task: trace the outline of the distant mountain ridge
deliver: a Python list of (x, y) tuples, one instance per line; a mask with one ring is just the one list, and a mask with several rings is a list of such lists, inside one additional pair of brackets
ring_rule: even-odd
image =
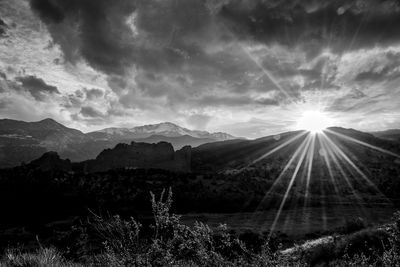
[(28, 122), (5, 119), (0, 120), (0, 167), (10, 167), (18, 165), (24, 162), (28, 162), (39, 157), (44, 153), (48, 151), (57, 151), (64, 158), (70, 158), (74, 160), (82, 160), (89, 154), (87, 149), (81, 144), (87, 144), (89, 140), (87, 136), (81, 131), (67, 127), (51, 119), (46, 119), (35, 122)]
[[(39, 158), (45, 153), (51, 151), (57, 152), (60, 159), (68, 159), (72, 162), (82, 162), (96, 159), (96, 163), (87, 163), (88, 168), (93, 171), (127, 167), (148, 168), (152, 167), (175, 170), (208, 171), (220, 171), (236, 169), (247, 164), (266, 153), (295, 134), (297, 132), (289, 132), (278, 135), (273, 135), (253, 140), (239, 139), (225, 140), (233, 136), (222, 133), (209, 133), (205, 131), (193, 131), (171, 123), (163, 123), (129, 128), (110, 128), (86, 134), (78, 130), (67, 127), (51, 119), (47, 119), (36, 122), (27, 122), (5, 119), (0, 121), (0, 168), (19, 166), (23, 162), (27, 163)], [(361, 132), (356, 130), (337, 127), (332, 127), (331, 130), (386, 149), (398, 152), (398, 142), (382, 137), (376, 137), (376, 134)], [(299, 139), (291, 145), (286, 147), (274, 156), (284, 158), (298, 145)], [(183, 154), (176, 152), (188, 145), (193, 147), (185, 160), (181, 160)], [(169, 155), (168, 157), (154, 161), (159, 153)], [(116, 148), (115, 153), (105, 151), (112, 148)], [(45, 159), (56, 160), (48, 155)], [(102, 155), (103, 161), (98, 159), (98, 155)], [(145, 144), (156, 144), (150, 147)], [(60, 162), (60, 166), (67, 164)], [(48, 163), (46, 169), (52, 164)], [(218, 141), (218, 137), (224, 141)], [(140, 143), (144, 145), (134, 145)]]
[(391, 140), (400, 141), (400, 129), (389, 129), (389, 130), (373, 132), (370, 133), (373, 135), (380, 138), (387, 139)]
[(206, 131), (192, 130), (185, 128), (179, 126), (170, 122), (164, 122), (157, 124), (152, 124), (130, 128), (106, 128), (101, 130), (88, 133), (88, 135), (94, 138), (100, 138), (108, 140), (112, 139), (143, 138), (147, 138), (153, 135), (156, 135), (168, 137), (191, 136), (196, 138), (209, 139), (217, 141), (221, 141), (233, 139), (238, 138), (229, 134), (221, 132), (210, 133)]
[[(293, 132), (287, 132), (277, 135), (273, 135), (251, 140), (234, 140), (223, 142), (217, 142), (204, 144), (192, 149), (192, 171), (198, 171), (218, 172), (221, 171), (239, 169), (246, 166), (254, 160), (264, 155), (286, 141), (300, 133), (302, 131), (295, 131)], [(400, 144), (392, 140), (377, 137), (370, 133), (362, 132), (357, 130), (338, 127), (329, 127), (330, 131), (340, 134), (365, 143), (400, 155)], [(368, 152), (372, 154), (367, 155), (367, 150), (371, 149), (345, 139), (342, 139), (329, 132), (325, 132), (326, 135), (338, 144), (343, 149), (354, 154), (357, 152), (360, 158), (366, 161), (370, 160), (380, 161), (383, 159), (372, 157), (372, 155), (383, 157), (382, 153), (378, 151)], [(256, 164), (270, 163), (279, 158), (286, 159), (298, 148), (307, 135), (304, 135)], [(390, 160), (386, 160), (385, 163), (400, 164), (400, 158), (389, 156)], [(315, 146), (315, 155), (319, 155), (318, 141)]]
[(177, 150), (188, 145), (193, 147), (207, 143), (234, 139), (235, 137), (226, 133), (211, 133), (204, 131), (198, 131), (190, 130), (168, 122), (129, 128), (108, 128), (98, 131), (88, 133), (84, 133), (78, 130), (64, 126), (52, 119), (46, 119), (35, 122), (29, 122), (6, 119), (0, 119), (0, 168), (17, 166), (24, 162), (26, 163), (38, 158), (46, 152), (51, 151), (57, 152), (61, 158), (67, 158), (74, 162), (94, 159), (102, 150), (115, 147), (119, 143), (131, 143), (132, 141), (149, 143), (170, 142), (175, 150)]
[(39, 139), (43, 141), (48, 141), (53, 140), (56, 138), (64, 137), (68, 138), (64, 141), (81, 140), (86, 139), (86, 135), (82, 132), (78, 130), (67, 127), (59, 123), (52, 119), (47, 118), (43, 120), (35, 122), (31, 122), (19, 121), (7, 119), (0, 119), (0, 137), (9, 137), (16, 136), (22, 139), (33, 139), (31, 138)]
[[(163, 141), (151, 144), (142, 142), (120, 143), (110, 149), (105, 149), (92, 159), (73, 163), (68, 160), (64, 160), (54, 152), (49, 152), (28, 164), (28, 168), (55, 171), (59, 170), (88, 173), (95, 173), (118, 169), (158, 169), (182, 172), (191, 172), (199, 174), (217, 173), (231, 175), (245, 175), (250, 174), (272, 179), (280, 172), (307, 136), (307, 132), (295, 131), (268, 136), (253, 140), (238, 139), (204, 144), (194, 148), (186, 147), (176, 151), (171, 144)], [(378, 138), (371, 134), (351, 129), (332, 127), (324, 133), (350, 158), (348, 159), (369, 167), (368, 174), (370, 178), (377, 182), (381, 183), (382, 170), (386, 170), (386, 175), (396, 175), (390, 171), (400, 163), (400, 149), (400, 143), (390, 140)], [(313, 177), (324, 177), (324, 183), (328, 183), (329, 174), (326, 167), (324, 150), (317, 135), (313, 155)], [(339, 179), (343, 178), (342, 170), (334, 167), (329, 170)], [(265, 158), (262, 157), (280, 146), (281, 148)], [(355, 175), (349, 168), (346, 175)], [(362, 145), (361, 143), (368, 144), (376, 149)], [(341, 138), (340, 135), (346, 136), (351, 139)], [(384, 150), (389, 151), (389, 154), (381, 152)], [(353, 143), (352, 139), (358, 141)], [(288, 140), (292, 140), (289, 145)]]
[[(33, 169), (74, 171), (88, 173), (101, 172), (116, 169), (159, 169), (182, 172), (235, 174), (245, 171), (255, 172), (259, 175), (265, 173), (266, 170), (270, 170), (274, 173), (279, 171), (306, 138), (307, 133), (302, 131), (295, 131), (249, 140), (239, 139), (208, 143), (192, 148), (188, 146), (177, 150), (169, 143), (156, 139), (160, 137), (153, 135), (147, 138), (142, 138), (153, 142), (141, 142), (133, 141), (129, 143), (120, 143), (112, 146), (112, 142), (98, 143), (102, 145), (108, 144), (108, 148), (103, 149), (89, 159), (72, 162), (64, 159), (69, 158), (64, 155), (51, 152), (38, 156), (29, 164)], [(361, 132), (356, 130), (337, 127), (332, 127), (324, 133), (344, 151), (364, 164), (371, 166), (376, 173), (381, 167), (390, 170), (390, 166), (400, 164), (400, 158), (392, 155), (400, 155), (400, 143), (394, 141), (379, 138), (369, 133)], [(314, 171), (324, 171), (324, 154), (320, 142), (316, 141), (314, 151)], [(351, 139), (394, 153), (389, 155), (343, 138), (338, 137), (334, 132), (339, 135), (347, 136)], [(89, 145), (98, 144), (92, 142), (80, 144), (81, 149), (91, 149)], [(284, 146), (269, 156), (258, 160), (269, 152), (283, 145)], [(324, 177), (329, 177), (328, 173), (319, 173)], [(181, 137), (167, 137), (172, 140)], [(17, 155), (17, 149), (10, 155)], [(293, 139), (288, 146), (284, 144)], [(186, 138), (196, 138), (185, 135)], [(23, 147), (16, 147), (23, 151)], [(95, 150), (90, 151), (94, 154)]]

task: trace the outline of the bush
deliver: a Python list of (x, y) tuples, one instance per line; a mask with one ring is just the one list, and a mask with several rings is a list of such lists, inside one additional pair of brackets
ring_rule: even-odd
[[(84, 231), (84, 240), (90, 234), (92, 239), (100, 239), (102, 243), (102, 249), (95, 255), (88, 255), (80, 258), (86, 266), (224, 266), (247, 266), (251, 267), (298, 266), (400, 266), (400, 213), (394, 213), (394, 224), (388, 229), (365, 229), (346, 235), (338, 237), (332, 242), (322, 244), (309, 248), (298, 247), (292, 253), (283, 255), (278, 251), (276, 238), (266, 233), (262, 234), (246, 233), (242, 234), (238, 237), (224, 225), (220, 225), (217, 229), (212, 229), (205, 224), (196, 222), (192, 228), (180, 223), (180, 217), (170, 213), (172, 202), (172, 191), (163, 191), (158, 199), (151, 193), (151, 204), (154, 217), (150, 235), (142, 237), (142, 225), (132, 218), (124, 219), (117, 215), (105, 218), (96, 215), (89, 221), (92, 231), (88, 232)], [(80, 266), (79, 264), (67, 261), (61, 253), (53, 248), (41, 248), (34, 252), (23, 252), (19, 250), (8, 250), (0, 262), (0, 266)], [(357, 222), (348, 224), (347, 230), (358, 228), (363, 223)], [(92, 237), (94, 228), (96, 236)]]
[(391, 246), (383, 253), (382, 260), (384, 266), (400, 266), (400, 211), (397, 211), (394, 215), (392, 219), (394, 223), (394, 224), (391, 236), (391, 241), (390, 239)]
[(350, 256), (362, 253), (369, 257), (372, 256), (381, 255), (386, 248), (390, 246), (389, 240), (390, 236), (388, 232), (384, 230), (380, 229), (366, 229), (358, 232), (354, 233), (347, 237), (339, 244), (339, 248), (342, 251), (346, 251)]
[(374, 260), (382, 256), (386, 248), (390, 247), (389, 239), (390, 237), (389, 233), (380, 229), (366, 229), (359, 231), (352, 234), (343, 236), (337, 239), (333, 242), (322, 244), (315, 247), (306, 252), (305, 255), (306, 261), (312, 266), (323, 263), (327, 264), (336, 260), (340, 259), (345, 262), (350, 262), (349, 259), (366, 260)]
[(180, 217), (169, 212), (172, 205), (172, 194), (171, 189), (166, 195), (164, 190), (158, 199), (151, 193), (151, 201), (154, 218), (154, 223), (151, 227), (153, 231), (152, 237), (148, 240), (139, 238), (141, 225), (131, 218), (129, 221), (124, 221), (118, 215), (105, 220), (100, 217), (93, 221), (95, 227), (104, 241), (104, 253), (96, 258), (97, 264), (111, 266), (227, 266), (267, 266), (266, 261), (270, 262), (274, 267), (280, 259), (279, 254), (270, 252), (269, 247), (266, 243), (260, 245), (263, 249), (257, 253), (249, 250), (241, 240), (228, 230), (227, 225), (221, 225), (215, 230), (202, 223), (196, 222), (192, 228), (180, 223)]
[(109, 266), (124, 266), (135, 265), (141, 262), (140, 256), (141, 250), (139, 239), (139, 233), (141, 225), (132, 218), (126, 221), (121, 219), (120, 216), (116, 215), (106, 220), (100, 217), (96, 217), (93, 225), (103, 240), (103, 244), (106, 252), (98, 258), (98, 260), (107, 262)]

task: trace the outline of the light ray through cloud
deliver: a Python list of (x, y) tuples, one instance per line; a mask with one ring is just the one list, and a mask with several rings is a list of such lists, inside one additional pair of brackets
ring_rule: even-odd
[[(287, 146), (295, 141), (306, 134), (308, 133), (305, 131), (303, 131), (286, 141), (270, 151), (261, 156), (254, 160), (245, 167), (247, 167), (258, 162), (276, 152)], [(245, 168), (244, 166), (243, 170)]]
[(294, 103), (295, 102), (293, 98), (279, 83), (268, 70), (264, 68), (252, 54), (248, 50), (248, 49), (239, 43), (238, 44), (245, 53), (252, 61), (262, 72), (274, 85), (275, 86), (292, 102)]
[[(345, 171), (342, 165), (339, 161), (340, 155), (327, 144), (327, 140), (324, 138), (320, 138), (321, 142), (327, 151), (326, 154), (328, 158), (327, 162), (329, 163), (328, 169), (331, 165), (329, 159), (332, 159), (333, 162), (338, 170), (339, 170), (340, 176), (339, 178), (342, 178), (346, 183), (346, 184), (350, 190), (350, 191), (355, 198), (355, 202), (351, 201), (350, 204), (356, 207), (357, 207), (358, 212), (361, 214), (366, 214), (365, 207), (365, 201), (357, 192)], [(334, 180), (334, 184), (338, 184), (336, 179), (333, 177), (331, 178)], [(350, 170), (350, 166), (349, 166), (345, 164), (345, 168), (346, 167)]]
[[(322, 156), (327, 167), (330, 179), (332, 184), (333, 184), (336, 195), (339, 196), (340, 194), (337, 184), (334, 177), (333, 171), (329, 157), (331, 157), (333, 156), (329, 154), (331, 153), (328, 153), (329, 149), (325, 143), (323, 139), (322, 141), (320, 137), (319, 140), (319, 142), (321, 145), (323, 151), (323, 155)], [(310, 176), (308, 179), (308, 183), (311, 178)]]
[(345, 135), (334, 131), (329, 129), (326, 129), (326, 133), (327, 132), (342, 138), (353, 142), (364, 146), (381, 152), (395, 157), (400, 158), (400, 155), (397, 154), (382, 148), (377, 147), (362, 141), (356, 139)]
[(290, 159), (285, 166), (270, 188), (265, 194), (259, 205), (256, 209), (257, 210), (263, 204), (264, 204), (270, 193), (274, 190), (276, 186), (281, 180), (286, 172), (291, 166), (295, 160), (296, 158), (304, 149), (309, 139), (309, 136), (306, 137), (306, 138), (296, 150), (293, 154)]
[(255, 56), (253, 56), (246, 46), (242, 44), (240, 40), (236, 34), (228, 27), (224, 24), (222, 24), (222, 28), (228, 33), (233, 40), (235, 40), (235, 43), (246, 55), (262, 72), (262, 74), (266, 76), (273, 84), (273, 85), (283, 93), (290, 102), (294, 103), (296, 102), (290, 94), (281, 86), (277, 80), (272, 74), (272, 73), (262, 66), (262, 65)]
[(339, 156), (336, 151), (335, 151), (328, 145), (326, 140), (325, 139), (321, 139), (321, 141), (324, 145), (326, 149), (327, 153), (327, 154), (332, 160), (335, 164), (335, 165), (338, 169), (342, 178), (345, 180), (350, 189), (352, 193), (356, 198), (358, 203), (362, 203), (363, 201), (361, 197), (356, 191), (354, 187), (348, 177), (343, 167), (339, 161), (338, 156)]
[(310, 145), (312, 139), (311, 135), (308, 135), (307, 139), (305, 140), (306, 142), (303, 149), (302, 149), (300, 157), (297, 163), (296, 167), (290, 180), (285, 193), (282, 200), (277, 212), (277, 213), (271, 227), (270, 235), (273, 233), (280, 216), (280, 215), (288, 197), (290, 191), (297, 176), (297, 174), (303, 162)]
[(361, 171), (359, 167), (357, 167), (355, 163), (335, 144), (327, 135), (323, 134), (322, 135), (328, 142), (333, 148), (354, 170), (371, 186), (380, 194), (385, 198), (384, 195), (369, 178)]
[(307, 173), (306, 182), (306, 192), (305, 197), (306, 201), (308, 199), (309, 187), (310, 182), (311, 178), (312, 169), (313, 163), (314, 153), (315, 147), (315, 143), (316, 135), (311, 135), (312, 140), (311, 141), (311, 146), (308, 150), (308, 159), (307, 157), (308, 163)]

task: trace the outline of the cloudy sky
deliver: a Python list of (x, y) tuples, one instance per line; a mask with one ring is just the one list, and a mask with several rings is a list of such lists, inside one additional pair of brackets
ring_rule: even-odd
[(50, 117), (68, 126), (88, 131), (114, 126), (127, 127), (169, 121), (189, 128), (213, 131), (225, 131), (238, 136), (257, 137), (293, 129), (302, 113), (308, 110), (322, 110), (339, 126), (368, 130), (400, 128), (400, 5), (398, 1), (358, 0), (326, 1), (316, 0), (59, 0), (0, 0), (0, 117), (32, 121)]

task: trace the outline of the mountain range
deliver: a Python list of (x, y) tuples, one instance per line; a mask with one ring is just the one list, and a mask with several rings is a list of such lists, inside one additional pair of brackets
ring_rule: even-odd
[[(307, 136), (307, 132), (297, 131), (284, 133), (251, 140), (235, 139), (204, 144), (193, 148), (188, 146), (175, 151), (170, 143), (164, 142), (153, 144), (140, 142), (120, 143), (113, 147), (105, 149), (91, 159), (78, 162), (72, 162), (56, 152), (47, 152), (29, 163), (17, 167), (0, 170), (0, 182), (3, 181), (3, 194), (11, 194), (7, 186), (14, 189), (22, 187), (31, 190), (27, 183), (38, 183), (37, 187), (42, 188), (46, 183), (55, 184), (60, 188), (60, 183), (67, 188), (75, 188), (85, 196), (91, 195), (96, 202), (101, 199), (119, 208), (124, 207), (138, 206), (138, 199), (147, 199), (149, 191), (160, 191), (171, 186), (184, 205), (183, 210), (197, 209), (207, 211), (215, 210), (232, 211), (251, 208), (267, 209), (278, 206), (291, 180), (295, 178), (287, 205), (297, 205), (306, 201), (311, 205), (319, 205), (323, 203), (387, 203), (387, 197), (397, 202), (400, 188), (400, 142), (376, 137), (372, 134), (338, 127), (331, 127), (325, 133), (332, 142), (331, 153), (327, 153), (321, 143), (318, 134), (316, 137), (311, 170), (307, 162), (297, 166), (300, 154), (294, 155)], [(271, 151), (275, 151), (267, 157), (262, 156)], [(111, 199), (119, 199), (117, 206)], [(296, 176), (292, 176), (297, 168), (299, 168)], [(342, 152), (332, 153), (336, 148)], [(307, 183), (307, 174), (311, 179)], [(266, 196), (270, 189), (272, 193)], [(311, 155), (306, 156), (309, 160)]]
[[(231, 140), (224, 142), (218, 142), (201, 145), (192, 149), (192, 170), (197, 171), (202, 171), (217, 172), (240, 168), (244, 166), (248, 166), (252, 162), (262, 156), (296, 136), (303, 131), (294, 131), (275, 135), (268, 136), (252, 140)], [(369, 133), (338, 127), (331, 127), (325, 134), (345, 153), (351, 156), (357, 162), (368, 162), (364, 165), (371, 165), (370, 162), (378, 162), (389, 165), (391, 164), (400, 165), (400, 157), (389, 156), (376, 149), (371, 149), (372, 146), (379, 149), (384, 149), (400, 156), (400, 142), (391, 139), (381, 138)], [(257, 163), (257, 165), (268, 164), (285, 165), (290, 157), (305, 139), (307, 135), (307, 133), (263, 160)], [(315, 169), (327, 169), (324, 167), (318, 168), (318, 164), (325, 164), (323, 158), (320, 154), (321, 149), (319, 142), (315, 142), (314, 157), (316, 161), (314, 164)], [(332, 133), (332, 132), (351, 138), (349, 139), (343, 139)], [(371, 147), (364, 146), (360, 142), (371, 146)], [(359, 143), (350, 140), (355, 140), (359, 141)]]
[(88, 133), (87, 135), (96, 139), (109, 140), (124, 140), (129, 139), (148, 138), (155, 135), (160, 136), (169, 137), (173, 137), (190, 136), (194, 138), (222, 141), (227, 140), (234, 139), (237, 137), (222, 132), (210, 133), (206, 131), (190, 130), (169, 122), (162, 122), (164, 123), (146, 125), (130, 128), (105, 128), (105, 129)]
[(0, 119), (0, 168), (17, 166), (24, 162), (28, 162), (40, 157), (44, 153), (48, 151), (54, 151), (58, 153), (61, 158), (67, 158), (74, 162), (93, 159), (101, 152), (105, 149), (114, 147), (119, 143), (129, 143), (133, 141), (147, 143), (170, 142), (175, 150), (188, 145), (193, 147), (207, 143), (235, 139), (235, 137), (226, 133), (210, 133), (206, 131), (195, 131), (184, 128), (169, 122), (162, 123), (129, 128), (107, 128), (102, 130), (85, 133), (75, 129), (69, 128), (59, 123), (52, 119), (46, 119), (35, 122), (29, 122), (6, 119)]
[[(30, 163), (32, 167), (47, 170), (60, 169), (91, 173), (123, 168), (144, 169), (154, 168), (173, 171), (203, 173), (235, 173), (239, 170), (256, 168), (254, 169), (282, 169), (306, 137), (306, 133), (299, 135), (304, 131), (293, 131), (264, 137), (252, 140), (238, 139), (211, 142), (194, 147), (186, 146), (176, 151), (170, 143), (164, 141), (151, 143), (133, 141), (129, 143), (120, 143), (111, 148), (106, 148), (90, 159), (74, 163), (68, 162), (60, 158), (69, 158), (50, 151), (37, 160)], [(366, 166), (384, 166), (387, 170), (400, 163), (400, 156), (396, 157), (395, 154), (400, 155), (400, 142), (377, 137), (372, 134), (338, 127), (332, 127), (325, 133), (343, 152), (358, 163), (362, 163)], [(314, 169), (319, 170), (322, 177), (329, 177), (328, 173), (322, 173), (327, 170), (324, 166), (325, 160), (321, 150), (320, 142), (316, 141), (314, 151)], [(276, 149), (278, 147), (282, 147), (270, 156), (258, 161), (260, 157)], [(391, 151), (392, 155), (382, 153), (382, 149)], [(350, 139), (339, 138), (338, 135), (348, 136)], [(361, 144), (361, 141), (371, 146), (369, 147)], [(157, 140), (158, 136), (152, 136), (153, 140)], [(289, 140), (294, 140), (289, 144), (285, 145)], [(108, 141), (102, 144), (112, 144)], [(372, 145), (378, 149), (371, 149)], [(358, 142), (350, 141), (352, 139)]]
[[(338, 127), (331, 127), (325, 133), (342, 154), (326, 153), (317, 138), (315, 143), (311, 170), (305, 162), (298, 168), (299, 155), (293, 156), (307, 136), (307, 132), (297, 131), (284, 133), (251, 140), (238, 139), (212, 142), (195, 147), (186, 147), (176, 150), (168, 142), (148, 143), (134, 141), (118, 143), (110, 148), (103, 149), (89, 159), (72, 162), (63, 154), (56, 152), (46, 152), (30, 162), (17, 167), (0, 169), (0, 203), (8, 203), (11, 199), (20, 201), (20, 209), (9, 210), (10, 218), (16, 217), (15, 210), (20, 214), (37, 214), (49, 200), (61, 196), (67, 210), (75, 210), (70, 204), (75, 202), (80, 211), (83, 207), (102, 205), (101, 209), (119, 211), (125, 211), (144, 206), (148, 201), (149, 191), (158, 192), (171, 187), (179, 200), (181, 211), (228, 212), (248, 210), (264, 210), (278, 207), (288, 188), (288, 184), (293, 184), (286, 205), (320, 205), (324, 203), (336, 203), (349, 204), (370, 203), (387, 204), (388, 198), (392, 201), (398, 201), (400, 166), (400, 149), (400, 142), (377, 137), (372, 134)], [(58, 130), (72, 134), (74, 130), (47, 126), (54, 124), (54, 121), (41, 121), (47, 130), (48, 138), (31, 125), (28, 132), (4, 133), (1, 135), (13, 135), (12, 140), (48, 140), (54, 141), (56, 135), (67, 142), (79, 137), (62, 138)], [(76, 151), (87, 151), (89, 143), (99, 151), (99, 144), (112, 144), (107, 140), (75, 143)], [(19, 142), (14, 151), (9, 151), (5, 158), (26, 156), (27, 149)], [(262, 156), (272, 151), (276, 151), (259, 161)], [(298, 172), (296, 176), (292, 176), (297, 168)], [(40, 196), (40, 203), (36, 200)], [(342, 135), (351, 139), (340, 137)]]
[(400, 129), (389, 129), (389, 130), (373, 132), (370, 133), (377, 137), (390, 140), (399, 141), (400, 141)]
[[(277, 146), (287, 141), (299, 132), (288, 132), (251, 140), (237, 138), (225, 133), (211, 133), (204, 131), (193, 131), (168, 122), (131, 128), (108, 128), (98, 131), (86, 133), (65, 126), (51, 119), (47, 119), (36, 122), (27, 122), (4, 119), (0, 121), (0, 168), (17, 166), (24, 162), (26, 163), (39, 158), (46, 152), (53, 151), (57, 153), (57, 157), (68, 159), (72, 162), (81, 162), (78, 169), (93, 172), (125, 167), (134, 168), (159, 168), (176, 171), (217, 172), (236, 169), (245, 166)], [(370, 133), (336, 127), (331, 128), (331, 130), (381, 148), (400, 153), (398, 138), (399, 130), (392, 130)], [(335, 136), (330, 136), (345, 150), (351, 148), (350, 152), (364, 158), (369, 153), (359, 145), (340, 140)], [(288, 154), (292, 154), (304, 138), (300, 138), (275, 154), (272, 161), (281, 164)], [(380, 161), (381, 154), (375, 153), (371, 155), (378, 155), (376, 159), (371, 156), (368, 160), (374, 159)], [(57, 162), (55, 155), (46, 157)], [(59, 162), (63, 166), (67, 166), (65, 162)]]

